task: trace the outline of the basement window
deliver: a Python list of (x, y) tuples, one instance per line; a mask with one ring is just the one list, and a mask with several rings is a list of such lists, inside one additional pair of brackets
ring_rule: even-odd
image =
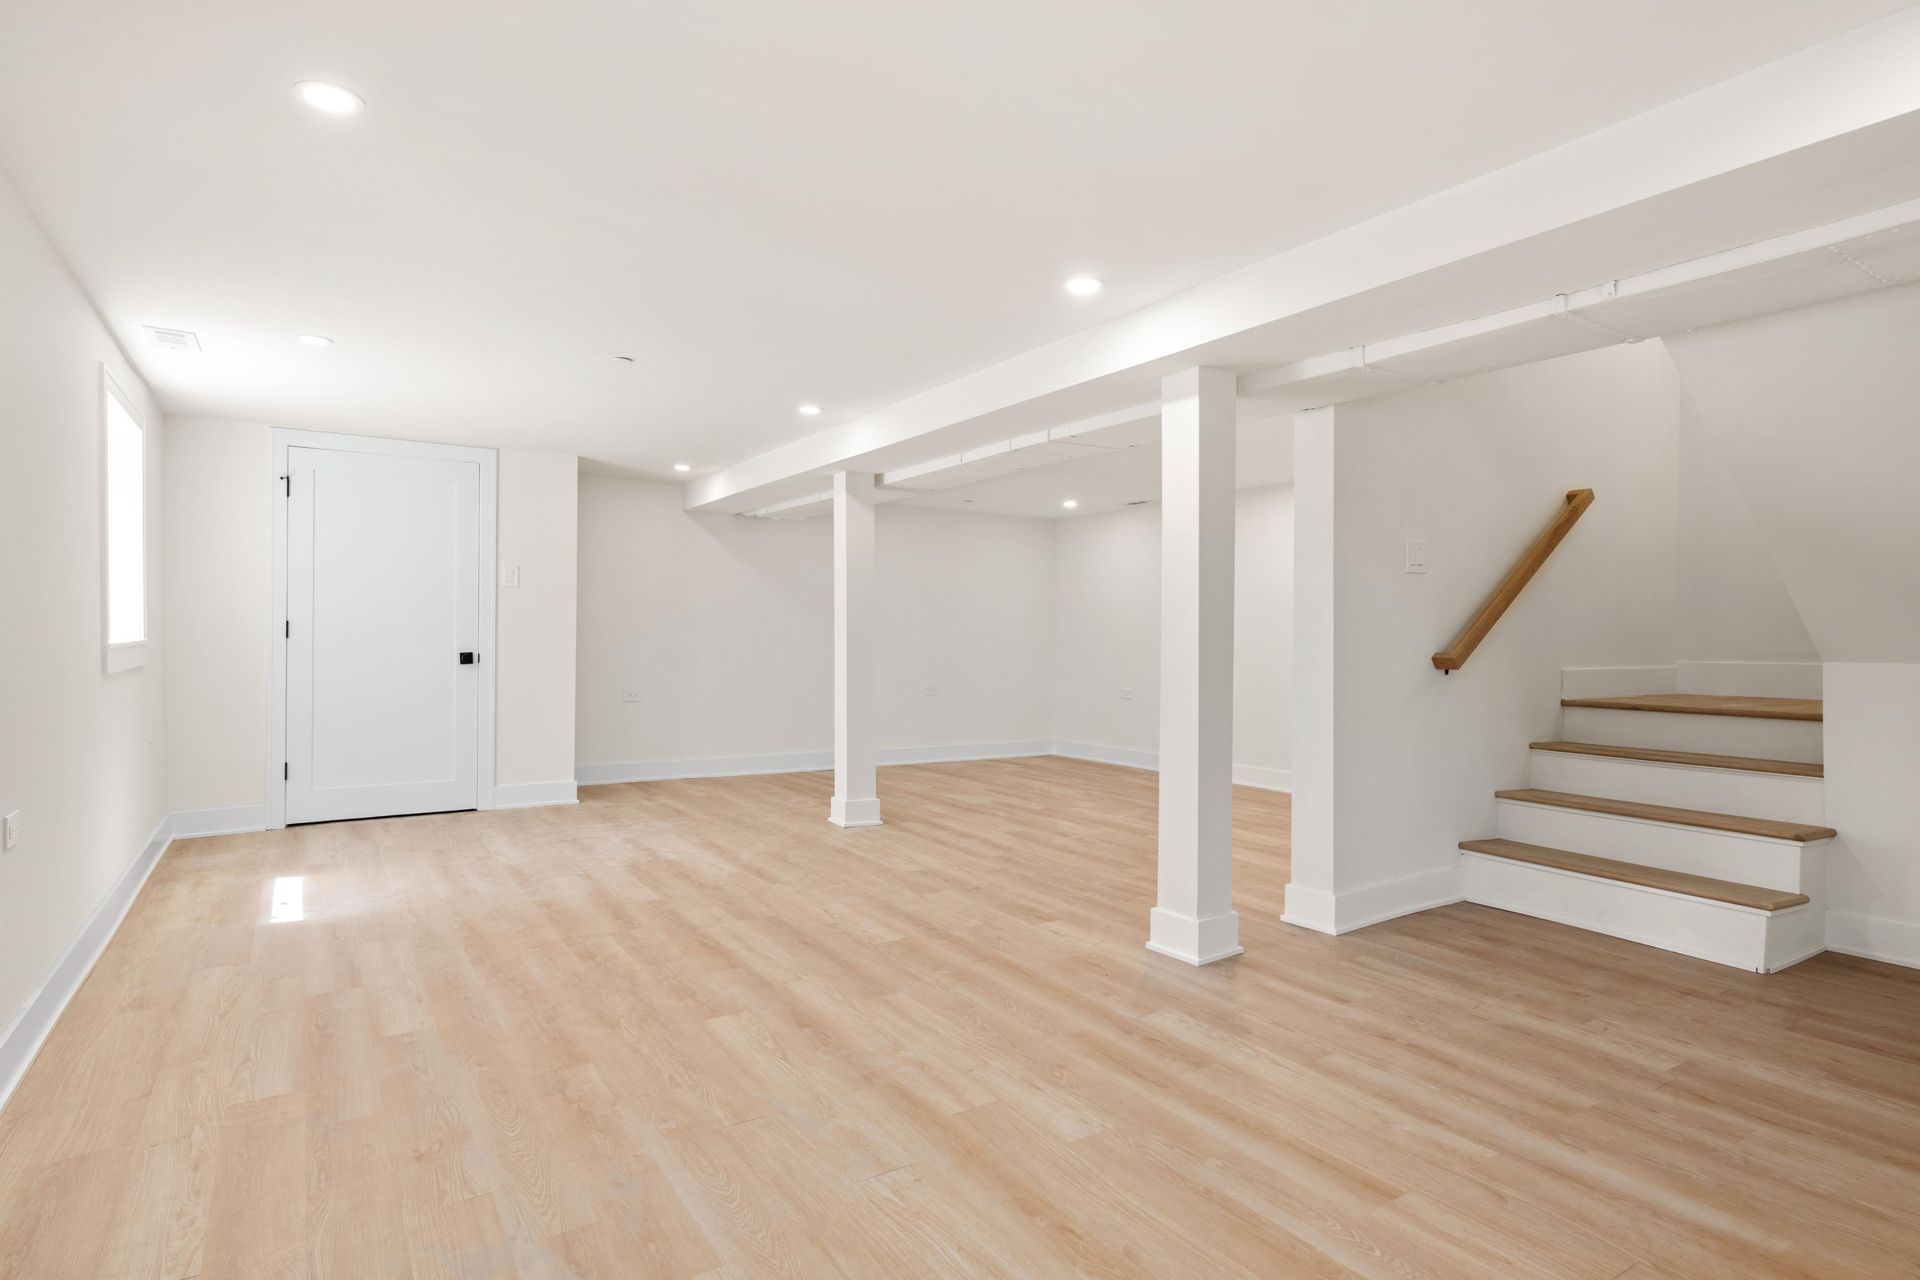
[(103, 611), (106, 672), (110, 674), (143, 665), (147, 640), (146, 573), (146, 461), (144, 426), (134, 406), (103, 367), (101, 372), (103, 416)]

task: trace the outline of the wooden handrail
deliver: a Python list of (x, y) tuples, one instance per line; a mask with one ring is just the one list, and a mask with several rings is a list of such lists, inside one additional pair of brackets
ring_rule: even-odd
[(1461, 668), (1592, 503), (1595, 497), (1593, 489), (1580, 489), (1567, 492), (1564, 506), (1516, 564), (1510, 570), (1448, 648), (1432, 656), (1433, 667), (1445, 673)]

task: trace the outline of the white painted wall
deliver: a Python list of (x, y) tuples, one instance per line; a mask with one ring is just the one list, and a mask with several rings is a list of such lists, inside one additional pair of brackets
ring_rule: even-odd
[[(268, 646), (275, 640), (271, 609), (271, 429), (267, 424), (184, 417), (169, 419), (167, 483), (180, 500), (169, 507), (164, 554), (171, 579), (165, 633), (184, 658), (168, 670), (170, 804), (188, 833), (243, 829), (264, 821), (267, 746)], [(570, 455), (504, 449), (499, 460), (499, 564), (520, 564), (523, 586), (498, 591), (496, 787), (534, 789), (502, 795), (505, 803), (562, 797), (572, 778), (577, 461)]]
[(1920, 709), (1920, 516), (1912, 488), (1920, 470), (1920, 363), (1920, 285), (1909, 285), (1676, 337), (1668, 341), (1686, 393), (1688, 423), (1711, 442), (1825, 668), (1826, 818), (1841, 834), (1829, 856), (1830, 946), (1920, 965)]
[[(9, 607), (0, 631), (0, 812), (20, 811), (23, 835), (16, 849), (0, 855), (0, 1100), (64, 989), (28, 1010), (75, 944), (92, 945), (80, 936), (154, 837), (165, 815), (165, 662), (162, 480), (166, 427), (150, 395), (4, 174), (0, 172), (0, 548), (0, 597)], [(145, 418), (147, 459), (147, 588), (149, 641), (144, 666), (105, 676), (102, 659), (102, 439), (100, 366), (103, 362)]]
[(1679, 482), (1677, 655), (1683, 660), (1819, 662), (1819, 655), (1746, 500), (1730, 474), (1718, 440), (1707, 431), (1683, 393), (1679, 437)]
[[(1055, 654), (1053, 733), (1065, 750), (1148, 766), (1153, 764), (1158, 744), (1159, 507), (1147, 506), (1055, 521)], [(1237, 781), (1283, 789), (1290, 785), (1293, 598), (1293, 494), (1290, 485), (1241, 490), (1236, 501), (1236, 550), (1234, 755)]]
[[(545, 803), (570, 797), (574, 788), (579, 461), (572, 455), (508, 449), (499, 452), (498, 564), (503, 578), (497, 593), (496, 744), (496, 799), (499, 804)], [(509, 572), (518, 570), (518, 587), (506, 586)]]
[[(1288, 919), (1334, 932), (1459, 896), (1457, 841), (1492, 833), (1495, 790), (1525, 783), (1528, 742), (1555, 734), (1562, 666), (1672, 663), (1676, 585), (1678, 383), (1658, 342), (1604, 350), (1302, 415), (1295, 428), (1296, 555), (1294, 884), (1289, 888)], [(1597, 491), (1593, 507), (1463, 671), (1444, 676), (1430, 664), (1574, 487)], [(1407, 539), (1427, 540), (1429, 572), (1403, 573)]]
[(177, 499), (167, 505), (164, 546), (169, 592), (166, 618), (170, 809), (201, 814), (186, 830), (245, 829), (264, 822), (269, 646), (272, 642), (270, 541), (274, 489), (270, 431), (259, 424), (170, 416), (165, 472), (166, 491)]
[[(680, 486), (593, 475), (581, 476), (578, 754), (583, 780), (692, 772), (813, 767), (831, 750), (832, 528), (826, 520), (783, 521), (685, 513)], [(1050, 737), (1053, 531), (1048, 521), (886, 506), (876, 516), (882, 761), (891, 749), (1038, 745)]]

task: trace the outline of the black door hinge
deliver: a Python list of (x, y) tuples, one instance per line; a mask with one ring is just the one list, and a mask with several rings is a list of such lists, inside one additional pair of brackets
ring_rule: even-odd
[(290, 497), (291, 489), (291, 478), (290, 473), (279, 477), (283, 480), (285, 496)]
[(284, 623), (284, 636), (290, 639), (290, 620), (286, 620)]
[(287, 780), (290, 779), (290, 767), (288, 763), (283, 762), (283, 780)]

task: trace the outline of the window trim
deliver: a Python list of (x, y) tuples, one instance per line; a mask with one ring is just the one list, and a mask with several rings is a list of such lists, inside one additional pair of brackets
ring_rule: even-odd
[[(99, 434), (100, 448), (100, 565), (101, 633), (104, 673), (110, 675), (144, 666), (151, 638), (150, 573), (150, 504), (151, 488), (149, 428), (145, 418), (102, 361), (100, 368)], [(111, 640), (111, 550), (109, 536), (111, 509), (109, 450), (110, 404), (117, 403), (141, 432), (142, 496), (141, 561), (142, 588), (141, 639), (116, 643)]]

